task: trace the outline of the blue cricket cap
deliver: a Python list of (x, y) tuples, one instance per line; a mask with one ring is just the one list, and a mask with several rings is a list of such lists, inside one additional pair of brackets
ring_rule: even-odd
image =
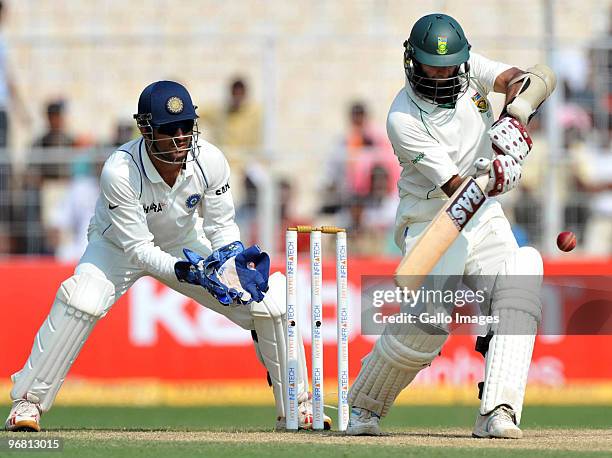
[(154, 127), (157, 127), (163, 124), (186, 120), (192, 120), (198, 117), (195, 111), (197, 107), (194, 106), (190, 95), (184, 86), (174, 81), (157, 81), (147, 86), (142, 92), (139, 98), (138, 107), (138, 114), (133, 116), (137, 119), (145, 115), (150, 115), (149, 123)]

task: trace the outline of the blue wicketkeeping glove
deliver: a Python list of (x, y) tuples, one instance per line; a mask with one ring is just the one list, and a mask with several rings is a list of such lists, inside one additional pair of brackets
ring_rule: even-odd
[(207, 259), (188, 249), (183, 250), (188, 261), (180, 261), (175, 264), (175, 271), (177, 278), (181, 281), (203, 286), (223, 305), (238, 304), (247, 304), (253, 301), (262, 301), (263, 293), (267, 291), (270, 263), (269, 256), (255, 245), (245, 250), (241, 242), (237, 241), (215, 250)]
[(216, 271), (217, 278), (226, 286), (239, 292), (239, 302), (247, 304), (253, 301), (259, 302), (264, 299), (264, 294), (268, 289), (268, 282), (270, 266), (270, 259), (267, 253), (263, 252), (256, 244), (248, 248), (235, 256), (230, 258), (221, 265)]

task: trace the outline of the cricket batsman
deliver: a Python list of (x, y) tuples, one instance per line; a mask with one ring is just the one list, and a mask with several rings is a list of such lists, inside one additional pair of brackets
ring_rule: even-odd
[[(270, 258), (256, 246), (245, 249), (240, 240), (229, 182), (230, 172), (228, 163), (220, 150), (199, 137), (196, 109), (186, 88), (174, 81), (159, 81), (146, 86), (138, 100), (138, 112), (134, 117), (142, 137), (122, 145), (105, 163), (100, 180), (100, 193), (89, 228), (87, 248), (73, 275), (60, 285), (48, 316), (37, 333), (31, 352), (23, 368), (11, 377), (14, 383), (11, 393), (13, 405), (5, 425), (9, 431), (40, 431), (40, 414), (49, 410), (70, 368), (95, 325), (138, 278), (148, 275), (205, 306), (225, 316), (252, 334), (257, 355), (268, 371), (276, 406), (276, 429), (285, 429), (284, 393), (286, 384), (285, 278), (280, 272), (269, 276)], [(300, 369), (298, 374), (299, 426), (304, 429), (312, 428), (312, 407), (309, 397), (306, 363), (302, 344)], [(327, 417), (325, 426), (330, 427), (331, 420)]]
[[(511, 191), (518, 185), (524, 161), (533, 144), (524, 126), (555, 88), (556, 79), (549, 67), (539, 64), (524, 71), (486, 58), (473, 52), (459, 22), (446, 14), (430, 14), (417, 20), (404, 47), (406, 83), (392, 102), (387, 119), (388, 136), (403, 169), (398, 185), (401, 199), (396, 217), (395, 240), (404, 253), (409, 253), (433, 218), (466, 177), (488, 174), (488, 183), (484, 191), (490, 197)], [(541, 303), (539, 297), (543, 267), (541, 256), (533, 247), (518, 247), (509, 223), (496, 199), (489, 198), (467, 224), (433, 269), (431, 275), (497, 278), (482, 312), (499, 320), (488, 334), (477, 338), (477, 348), (485, 357), (485, 379), (479, 386), (481, 403), (472, 436), (482, 438), (521, 438), (523, 433), (519, 427), (527, 379), (537, 328), (541, 318)], [(371, 351), (363, 360), (361, 370), (349, 393), (351, 412), (347, 435), (380, 435), (379, 420), (385, 416), (398, 395), (440, 352), (448, 336), (445, 328), (407, 324), (387, 325)], [(505, 94), (505, 105), (500, 119), (495, 121), (487, 96), (492, 91)]]

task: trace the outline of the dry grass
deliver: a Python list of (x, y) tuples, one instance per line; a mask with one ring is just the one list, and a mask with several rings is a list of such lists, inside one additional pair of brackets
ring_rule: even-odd
[(149, 443), (160, 442), (214, 443), (237, 443), (270, 444), (295, 443), (329, 445), (364, 445), (475, 448), (518, 449), (572, 451), (612, 451), (612, 430), (559, 429), (535, 430), (527, 431), (524, 438), (520, 440), (506, 440), (472, 439), (470, 429), (445, 429), (425, 430), (421, 429), (392, 433), (379, 437), (347, 437), (337, 433), (306, 433), (244, 432), (204, 432), (90, 430), (47, 431), (41, 434), (56, 437), (62, 437), (68, 442), (72, 439), (83, 441), (145, 441)]

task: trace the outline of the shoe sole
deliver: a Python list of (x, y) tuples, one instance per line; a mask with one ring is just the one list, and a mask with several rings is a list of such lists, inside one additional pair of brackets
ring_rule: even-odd
[(8, 427), (6, 431), (17, 432), (40, 432), (41, 429), (39, 424), (34, 421), (23, 420), (18, 422), (9, 429)]
[(472, 433), (472, 438), (483, 439), (521, 439), (523, 435), (521, 430), (509, 430), (504, 433), (504, 435), (497, 436), (489, 434), (485, 435), (477, 435), (476, 433)]
[(358, 428), (350, 428), (350, 427), (346, 430), (345, 435), (352, 436), (379, 436), (382, 434), (379, 428), (372, 428), (368, 427)]

